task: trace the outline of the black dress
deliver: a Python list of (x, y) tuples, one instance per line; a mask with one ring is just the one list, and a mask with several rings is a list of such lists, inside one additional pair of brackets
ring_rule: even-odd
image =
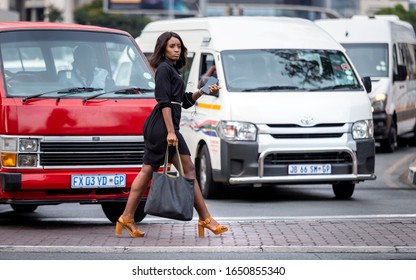
[[(155, 88), (155, 97), (158, 103), (154, 108), (151, 114), (146, 120), (143, 128), (145, 147), (143, 159), (143, 163), (154, 166), (159, 166), (163, 164), (167, 145), (167, 131), (161, 110), (166, 107), (171, 107), (172, 119), (176, 135), (178, 139), (179, 154), (190, 155), (189, 149), (183, 137), (179, 131), (182, 107), (186, 109), (196, 104), (192, 97), (192, 92), (185, 92), (185, 84), (178, 70), (173, 62), (168, 60), (163, 60), (156, 69), (155, 78), (156, 85)], [(175, 152), (175, 147), (170, 147), (169, 153), (170, 161)]]

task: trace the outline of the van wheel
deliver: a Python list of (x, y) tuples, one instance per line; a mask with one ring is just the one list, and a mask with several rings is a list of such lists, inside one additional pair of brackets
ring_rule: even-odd
[(208, 148), (204, 145), (198, 154), (197, 160), (197, 164), (196, 168), (197, 172), (196, 176), (203, 196), (205, 198), (217, 198), (219, 195), (221, 187), (221, 184), (214, 182), (212, 178), (212, 168)]
[(333, 191), (337, 199), (346, 199), (351, 198), (352, 194), (353, 195), (355, 187), (355, 184), (351, 182), (340, 182), (336, 184), (334, 184), (332, 185)]
[[(119, 218), (122, 214), (125, 208), (126, 202), (104, 202), (100, 204), (105, 215), (112, 223), (116, 223)], [(143, 220), (144, 219), (146, 215), (144, 212), (145, 201), (141, 201), (135, 213), (134, 218), (135, 222), (139, 222)]]
[(393, 124), (390, 129), (388, 137), (380, 143), (381, 145), (381, 150), (386, 153), (392, 153), (396, 150), (397, 144), (397, 133), (395, 125)]
[(21, 213), (29, 213), (33, 212), (37, 209), (38, 205), (34, 204), (10, 204), (11, 208), (16, 212)]

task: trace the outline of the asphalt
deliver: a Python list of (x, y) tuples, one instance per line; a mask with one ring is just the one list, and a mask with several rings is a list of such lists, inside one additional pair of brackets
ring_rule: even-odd
[[(197, 221), (182, 222), (156, 218), (147, 218), (138, 224), (139, 228), (146, 233), (144, 238), (131, 238), (124, 230), (122, 236), (115, 236), (114, 225), (102, 219), (71, 222), (56, 220), (46, 220), (40, 223), (24, 224), (9, 222), (13, 227), (2, 227), (0, 233), (0, 254), (10, 252), (76, 252), (81, 253), (138, 252), (287, 252), (318, 253), (322, 252), (341, 253), (416, 253), (416, 213), (408, 215), (337, 216), (309, 217), (269, 219), (233, 220), (218, 220), (223, 224), (229, 227), (229, 231), (222, 235), (215, 235), (207, 231), (204, 238), (197, 237)], [(408, 181), (416, 186), (416, 161), (409, 166)]]

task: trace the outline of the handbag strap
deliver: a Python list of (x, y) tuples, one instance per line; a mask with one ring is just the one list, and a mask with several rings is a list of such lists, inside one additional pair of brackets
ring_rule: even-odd
[[(183, 177), (184, 177), (184, 173), (181, 160), (180, 155), (177, 144), (175, 147), (175, 148), (178, 160), (179, 175)], [(169, 154), (169, 145), (167, 145), (165, 156), (164, 165), (164, 173), (167, 174), (167, 170)]]

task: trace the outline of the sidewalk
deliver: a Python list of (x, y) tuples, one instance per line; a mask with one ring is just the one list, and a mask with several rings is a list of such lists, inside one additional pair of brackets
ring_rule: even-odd
[(197, 238), (196, 221), (186, 222), (172, 222), (168, 220), (140, 223), (139, 228), (146, 233), (145, 238), (130, 238), (125, 230), (120, 238), (114, 235), (115, 226), (105, 222), (68, 224), (57, 221), (48, 221), (43, 225), (27, 226), (16, 225), (0, 229), (0, 253), (9, 252), (156, 252), (218, 252), (223, 251), (234, 252), (370, 252), (392, 253), (399, 252), (416, 253), (416, 215), (393, 216), (356, 217), (296, 219), (237, 221), (219, 221), (230, 227), (230, 231), (218, 237), (207, 231), (204, 238)]

